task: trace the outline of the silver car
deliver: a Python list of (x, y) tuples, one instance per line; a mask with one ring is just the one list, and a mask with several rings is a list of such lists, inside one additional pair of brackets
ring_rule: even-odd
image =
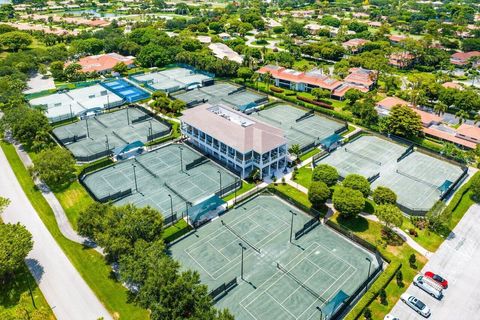
[(418, 313), (424, 317), (428, 318), (431, 314), (429, 307), (420, 300), (414, 296), (406, 293), (405, 293), (401, 295), (401, 300), (405, 303), (411, 308)]

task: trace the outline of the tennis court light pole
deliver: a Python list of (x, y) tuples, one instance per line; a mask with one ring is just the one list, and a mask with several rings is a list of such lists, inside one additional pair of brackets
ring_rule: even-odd
[(86, 125), (87, 133), (87, 137), (90, 138), (89, 133), (88, 118), (88, 116), (85, 117)]
[(292, 215), (291, 216), (291, 221), (290, 236), (290, 243), (292, 243), (293, 226), (293, 220), (295, 215), (297, 215), (294, 211), (290, 210), (289, 210)]
[(217, 171), (219, 175), (220, 191), (220, 197), (224, 196), (223, 195), (222, 184), (222, 175), (220, 171), (221, 170), (217, 170)]
[(180, 146), (179, 148), (180, 156), (181, 168), (181, 172), (183, 172), (183, 159), (182, 155), (183, 147)]
[(168, 196), (170, 199), (171, 214), (172, 217), (173, 215), (173, 202), (171, 194), (168, 194)]
[(109, 144), (108, 135), (105, 135), (106, 141), (106, 148), (108, 152), (110, 148), (109, 149)]
[(129, 106), (127, 106), (126, 109), (127, 113), (126, 111), (127, 117), (127, 125), (130, 125), (129, 112)]
[(133, 171), (134, 175), (135, 189), (138, 193), (138, 188), (136, 175), (136, 171), (135, 169), (136, 167), (134, 163), (132, 163)]
[(248, 249), (241, 243), (239, 243), (239, 245), (241, 248), (241, 279), (244, 280), (244, 276), (243, 278), (244, 272), (244, 250)]
[(370, 275), (372, 260), (368, 257), (366, 257), (365, 260), (367, 260), (369, 262), (368, 275), (365, 287), (365, 291), (369, 290), (368, 289), (368, 286)]

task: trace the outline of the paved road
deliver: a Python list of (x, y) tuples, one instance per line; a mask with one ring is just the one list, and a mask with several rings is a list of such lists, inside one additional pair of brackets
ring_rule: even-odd
[[(480, 319), (480, 278), (478, 274), (480, 263), (480, 205), (473, 205), (466, 214), (454, 230), (452, 234), (441, 246), (426, 265), (422, 272), (429, 270), (437, 272), (445, 277), (449, 282), (449, 287), (444, 293), (444, 298), (439, 301), (428, 295), (420, 289), (411, 285), (406, 292), (416, 296), (426, 303), (432, 309), (432, 314), (430, 318), (436, 320), (449, 320), (456, 319), (461, 320)], [(391, 312), (402, 320), (424, 319), (406, 306), (403, 302), (399, 301)]]
[(9, 198), (11, 203), (3, 214), (3, 218), (5, 222), (13, 223), (20, 222), (33, 234), (34, 246), (26, 260), (28, 266), (58, 320), (95, 320), (103, 316), (105, 320), (112, 319), (110, 315), (70, 262), (42, 222), (23, 191), (10, 167), (2, 149), (0, 149), (0, 196)]

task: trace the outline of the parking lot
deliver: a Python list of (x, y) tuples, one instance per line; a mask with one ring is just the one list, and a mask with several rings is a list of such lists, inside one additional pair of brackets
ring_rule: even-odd
[[(450, 237), (445, 241), (425, 266), (422, 272), (431, 271), (439, 274), (449, 281), (449, 286), (444, 292), (444, 298), (440, 302), (422, 290), (412, 285), (408, 288), (406, 292), (415, 296), (424, 302), (431, 310), (430, 319), (441, 320), (449, 320), (456, 319), (461, 320), (480, 319), (480, 292), (477, 288), (480, 284), (480, 278), (478, 274), (480, 263), (480, 226), (478, 222), (480, 218), (480, 205), (473, 205), (454, 230)], [(403, 301), (398, 301), (390, 313), (402, 320), (425, 319), (412, 310)]]

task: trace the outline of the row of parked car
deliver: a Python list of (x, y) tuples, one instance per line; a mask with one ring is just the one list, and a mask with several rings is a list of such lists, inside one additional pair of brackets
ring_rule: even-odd
[[(416, 286), (420, 288), (433, 297), (439, 300), (443, 299), (443, 291), (448, 288), (448, 281), (439, 275), (429, 271), (424, 274), (419, 274), (414, 278), (413, 283)], [(400, 299), (416, 312), (426, 318), (428, 318), (431, 314), (431, 310), (426, 304), (416, 297), (407, 293), (403, 293)], [(385, 320), (400, 320), (400, 319), (390, 314), (385, 317)]]

